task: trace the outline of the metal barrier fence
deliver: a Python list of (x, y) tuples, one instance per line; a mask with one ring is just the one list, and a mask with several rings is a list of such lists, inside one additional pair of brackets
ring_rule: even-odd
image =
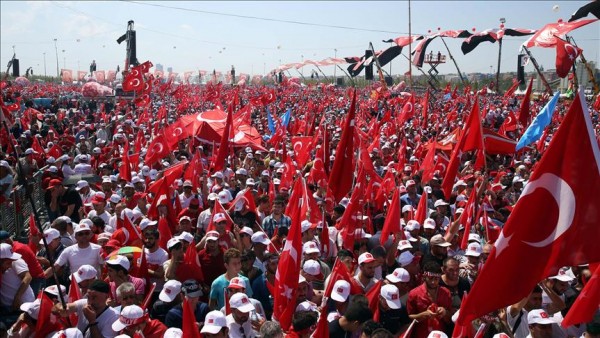
[(27, 236), (29, 232), (29, 218), (32, 213), (32, 206), (27, 197), (27, 188), (31, 191), (34, 203), (42, 224), (48, 219), (44, 198), (45, 191), (42, 188), (42, 177), (45, 167), (34, 174), (32, 179), (28, 180), (25, 186), (19, 185), (14, 187), (12, 192), (8, 200), (0, 205), (0, 229), (5, 230), (19, 240)]

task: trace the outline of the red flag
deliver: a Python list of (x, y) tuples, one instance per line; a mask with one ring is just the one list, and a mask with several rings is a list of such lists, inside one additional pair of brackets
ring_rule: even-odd
[(364, 205), (363, 201), (364, 197), (364, 192), (366, 188), (366, 176), (364, 170), (359, 170), (357, 181), (355, 185), (348, 205), (338, 225), (343, 229), (342, 233), (343, 241), (343, 248), (353, 251), (355, 238), (355, 230), (359, 228), (363, 217), (363, 209)]
[(183, 180), (191, 180), (194, 191), (201, 187), (201, 183), (199, 179), (203, 175), (204, 169), (201, 155), (201, 151), (196, 151), (193, 156), (189, 166), (186, 169), (183, 175)]
[(423, 98), (421, 103), (422, 107), (422, 126), (424, 129), (427, 125), (427, 119), (429, 104), (429, 90), (427, 90)]
[(367, 297), (370, 309), (373, 314), (373, 321), (378, 322), (380, 318), (379, 303), (379, 298), (381, 290), (382, 284), (382, 280), (379, 280), (366, 294), (365, 296)]
[(426, 189), (424, 189), (423, 194), (422, 194), (417, 207), (415, 214), (415, 220), (420, 223), (419, 224), (423, 225), (426, 218), (427, 218), (428, 214), (428, 193)]
[(469, 198), (466, 205), (465, 210), (462, 214), (460, 219), (460, 223), (464, 226), (464, 234), (461, 243), (461, 249), (466, 250), (468, 245), (468, 238), (475, 221), (475, 215), (477, 204), (477, 188), (478, 187), (474, 186), (471, 191)]
[(503, 122), (503, 123), (499, 129), (498, 133), (506, 136), (506, 133), (517, 129), (517, 119), (513, 112), (509, 110), (509, 113), (507, 117)]
[(196, 319), (194, 314), (194, 310), (192, 309), (187, 297), (185, 297), (182, 305), (183, 309), (182, 323), (182, 338), (201, 338), (201, 336), (196, 323)]
[(513, 83), (511, 87), (505, 92), (504, 97), (504, 98), (508, 98), (512, 96), (518, 87), (520, 82), (513, 79)]
[(388, 239), (389, 235), (392, 234), (401, 233), (401, 237), (403, 234), (401, 224), (401, 214), (400, 191), (396, 187), (391, 203), (388, 208), (387, 214), (385, 218), (385, 222), (382, 231), (380, 239), (380, 244), (384, 245)]
[(533, 81), (533, 76), (532, 78), (531, 76), (530, 81), (525, 94), (521, 103), (520, 109), (519, 112), (518, 120), (524, 128), (528, 128), (527, 127), (529, 123), (530, 115), (530, 104), (531, 96)]
[(593, 22), (597, 21), (597, 19), (586, 19), (570, 22), (563, 22), (562, 20), (556, 23), (549, 23), (539, 30), (523, 44), (527, 47), (530, 48), (534, 46), (549, 48), (554, 47), (557, 43), (557, 38), (565, 35), (575, 29)]
[(462, 138), (462, 151), (467, 151), (479, 149), (484, 149), (482, 130), (480, 113), (479, 104), (479, 100), (476, 96), (475, 101), (468, 119), (467, 119)]
[(230, 135), (233, 123), (232, 121), (232, 117), (233, 103), (228, 110), (226, 122), (221, 139), (216, 159), (213, 164), (213, 168), (214, 172), (223, 170), (225, 166), (225, 160), (230, 151)]
[(123, 91), (129, 92), (133, 91), (138, 92), (144, 88), (144, 84), (142, 72), (135, 67), (125, 76), (123, 80), (122, 87)]
[(284, 330), (288, 330), (291, 324), (292, 315), (295, 311), (297, 295), (298, 282), (300, 274), (300, 267), (302, 251), (302, 245), (300, 224), (302, 219), (299, 215), (305, 215), (308, 208), (308, 206), (301, 197), (306, 191), (305, 183), (302, 178), (296, 180), (290, 199), (289, 205), (296, 206), (297, 212), (293, 217), (286, 242), (280, 257), (275, 278), (275, 290), (273, 295), (274, 299), (273, 318), (278, 320)]
[[(600, 199), (595, 195), (600, 187), (600, 151), (596, 142), (586, 102), (581, 92), (576, 97), (536, 169), (532, 174), (485, 265), (472, 288), (469, 298), (461, 309), (459, 321), (463, 323), (509, 304), (514, 304), (527, 295), (540, 280), (557, 272), (560, 267), (600, 261), (600, 251), (597, 247), (600, 237), (600, 217), (597, 212), (600, 208)], [(508, 268), (520, 277), (520, 283), (514, 284), (513, 274), (505, 274)], [(571, 248), (568, 255), (561, 248)], [(526, 265), (522, 257), (527, 257)]]
[(427, 183), (434, 177), (435, 169), (435, 158), (436, 146), (435, 139), (432, 138), (431, 140), (429, 149), (422, 163), (421, 162), (420, 170), (423, 170), (422, 177), (422, 182)]
[(489, 220), (485, 206), (483, 209), (483, 219), (482, 224), (485, 230), (486, 236), (486, 243), (490, 243), (491, 244), (495, 243), (499, 236), (501, 229), (500, 227), (495, 225)]
[(242, 203), (246, 206), (249, 211), (249, 212), (254, 214), (258, 217), (253, 195), (252, 190), (247, 188), (242, 193), (238, 193), (237, 197), (230, 203), (229, 211), (233, 211), (235, 208), (236, 204), (241, 203)]
[[(67, 303), (72, 303), (80, 299), (81, 299), (81, 292), (76, 280), (74, 274), (72, 274), (70, 280), (71, 278), (68, 296)], [(74, 324), (78, 323), (78, 317), (77, 313), (74, 313), (69, 316), (70, 323)]]
[(131, 182), (132, 178), (131, 169), (129, 158), (129, 142), (125, 142), (123, 146), (123, 153), (121, 159), (122, 160), (121, 165), (119, 169), (119, 176), (124, 179), (128, 182)]
[(172, 238), (172, 234), (169, 226), (167, 217), (161, 216), (158, 221), (158, 230), (160, 234), (159, 241), (159, 246), (165, 250), (167, 250), (167, 242)]
[(579, 48), (559, 38), (556, 38), (556, 72), (559, 77), (563, 78), (567, 76), (576, 60), (578, 56), (582, 53), (582, 49)]
[(514, 154), (517, 142), (517, 141), (510, 139), (492, 131), (486, 128), (483, 128), (484, 147), (486, 154)]
[[(399, 336), (399, 338), (406, 338), (411, 337), (412, 331), (412, 330), (417, 322), (417, 321), (418, 320), (414, 319), (409, 326), (406, 331)], [(453, 338), (455, 338), (454, 335)]]
[(291, 140), (293, 149), (296, 155), (297, 162), (299, 167), (303, 168), (309, 158), (311, 145), (313, 137), (311, 136), (302, 136), (298, 137), (292, 137)]
[(40, 292), (38, 299), (40, 300), (40, 304), (38, 316), (38, 319), (35, 326), (35, 333), (34, 338), (44, 338), (52, 332), (62, 330), (63, 328), (58, 319), (51, 311), (53, 306), (54, 305), (52, 301), (44, 292)]
[[(161, 178), (149, 185), (147, 191), (156, 195), (159, 195), (160, 190), (163, 183), (167, 187), (171, 186), (176, 179), (181, 178), (184, 172), (185, 165), (188, 163), (186, 159), (177, 163), (165, 169)], [(166, 191), (167, 190), (163, 190), (163, 194), (168, 195)]]
[(594, 315), (598, 309), (598, 304), (600, 304), (600, 265), (597, 266), (593, 272), (592, 276), (585, 285), (581, 292), (578, 296), (566, 315), (561, 324), (565, 328), (566, 328), (572, 325), (583, 323), (588, 323), (592, 321)]
[(123, 224), (122, 222), (123, 226), (127, 231), (129, 235), (128, 239), (124, 246), (133, 246), (142, 247), (142, 243), (141, 235), (138, 230), (137, 227), (132, 224), (130, 218), (125, 215), (124, 214)]
[(166, 139), (163, 133), (159, 133), (161, 134), (156, 135), (149, 146), (144, 160), (144, 163), (150, 166), (161, 159), (169, 155), (170, 150)]
[(51, 147), (47, 154), (49, 156), (55, 157), (54, 158), (56, 159), (62, 156), (62, 150), (58, 144), (53, 144), (52, 149)]
[(356, 101), (356, 90), (354, 90), (351, 106), (348, 115), (346, 119), (341, 138), (336, 149), (336, 154), (332, 170), (329, 176), (329, 185), (333, 193), (336, 202), (338, 202), (350, 191), (354, 177), (353, 172), (354, 140)]
[[(472, 326), (470, 322), (463, 325), (462, 325), (457, 322), (454, 327), (451, 338), (460, 338), (471, 337), (474, 335)], [(463, 304), (466, 300), (468, 295), (466, 291), (462, 297), (460, 307), (461, 309)]]
[(40, 233), (38, 228), (37, 228), (35, 220), (34, 215), (33, 213), (30, 214), (29, 223), (29, 229), (30, 229), (28, 237), (29, 240), (28, 245), (32, 252), (36, 253), (37, 251), (37, 246), (39, 242), (39, 240), (34, 240), (35, 238), (39, 238)]

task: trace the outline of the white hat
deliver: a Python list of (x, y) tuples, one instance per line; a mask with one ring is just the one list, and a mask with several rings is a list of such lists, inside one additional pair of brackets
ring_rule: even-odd
[(385, 300), (388, 306), (392, 309), (399, 309), (401, 308), (401, 304), (399, 292), (398, 288), (394, 285), (390, 284), (387, 284), (381, 287), (380, 295), (385, 299)]
[(318, 312), (318, 309), (316, 304), (312, 302), (308, 301), (304, 301), (297, 305), (295, 310), (296, 312), (301, 311), (313, 311)]
[(109, 199), (110, 202), (113, 203), (119, 203), (121, 200), (121, 196), (117, 194), (112, 194), (110, 198)]
[(243, 233), (248, 235), (251, 236), (254, 234), (253, 230), (249, 227), (245, 226), (240, 230), (240, 234)]
[(433, 331), (431, 331), (427, 337), (428, 338), (448, 338), (448, 337), (444, 332), (435, 330)]
[(211, 176), (212, 178), (216, 178), (223, 179), (224, 177), (223, 173), (219, 171), (216, 172), (212, 175)]
[(32, 302), (27, 302), (22, 304), (21, 303), (20, 310), (23, 311), (28, 314), (32, 318), (37, 320), (38, 318), (40, 306), (40, 299), (36, 299), (36, 300)]
[(169, 239), (167, 243), (167, 247), (168, 251), (170, 249), (174, 246), (182, 242), (179, 240), (181, 239), (174, 237), (170, 239)]
[(341, 302), (345, 302), (348, 298), (350, 294), (350, 283), (345, 280), (339, 280), (337, 281), (336, 281), (331, 292), (331, 297), (334, 301)]
[(407, 222), (407, 226), (406, 224), (405, 229), (409, 231), (418, 230), (422, 227), (421, 226), (419, 222), (415, 220), (410, 220)]
[(177, 238), (188, 243), (193, 243), (194, 241), (194, 236), (188, 232), (184, 231), (182, 233), (177, 236)]
[(403, 213), (411, 211), (414, 211), (414, 207), (413, 209), (412, 205), (406, 205), (402, 207), (402, 211), (401, 212)]
[(179, 338), (183, 337), (183, 332), (181, 329), (173, 327), (169, 328), (168, 328), (163, 335), (163, 338)]
[(320, 263), (314, 260), (306, 260), (303, 265), (302, 268), (304, 272), (312, 276), (316, 277), (317, 280), (323, 280), (324, 276), (322, 272), (321, 273), (321, 268)]
[(140, 307), (136, 305), (131, 305), (123, 308), (120, 314), (118, 319), (112, 324), (112, 328), (114, 332), (119, 332), (129, 326), (134, 325), (141, 323), (140, 319), (144, 318), (144, 310)]
[(450, 204), (441, 199), (439, 199), (434, 203), (434, 207), (445, 206), (449, 205)]
[(229, 282), (228, 288), (246, 289), (247, 287), (246, 283), (243, 278), (237, 277), (233, 277)]
[(254, 186), (255, 184), (255, 182), (253, 178), (247, 178), (246, 181), (246, 185), (250, 185)]
[(301, 233), (303, 233), (308, 230), (311, 229), (315, 229), (316, 227), (316, 225), (307, 220), (305, 220), (301, 222)]
[[(49, 243), (55, 239), (59, 238), (60, 236), (60, 232), (57, 230), (53, 228), (48, 229), (44, 230), (44, 236), (46, 240), (47, 243)], [(40, 239), (39, 244), (43, 244), (43, 239)]]
[(31, 148), (28, 148), (24, 153), (26, 155), (37, 153)]
[(152, 221), (152, 220), (147, 218), (143, 218), (140, 223), (139, 226), (141, 231), (143, 231), (148, 227), (157, 225), (158, 222), (156, 221)]
[(50, 166), (48, 169), (48, 171), (52, 173), (56, 173), (58, 172), (58, 168), (55, 166)]
[(563, 268), (559, 269), (558, 274), (548, 278), (553, 279), (554, 279), (565, 282), (569, 282), (574, 281), (575, 277), (572, 271), (569, 267), (561, 267)]
[(87, 264), (80, 266), (76, 272), (71, 275), (74, 276), (75, 280), (77, 283), (81, 283), (83, 281), (92, 279), (96, 279), (98, 275), (97, 271), (93, 266)]
[(247, 170), (244, 168), (240, 168), (236, 170), (236, 174), (241, 175), (247, 176), (248, 174)]
[(469, 256), (478, 257), (480, 256), (482, 252), (482, 248), (480, 244), (478, 243), (469, 243), (469, 244), (465, 253), (465, 256)]
[(458, 180), (453, 186), (453, 190), (459, 187), (460, 186), (467, 186), (467, 184), (462, 180)]
[(258, 243), (266, 245), (269, 245), (271, 242), (267, 235), (263, 232), (262, 231), (258, 231), (251, 236), (251, 242), (254, 243)]
[(88, 222), (82, 222), (80, 223), (75, 225), (74, 229), (74, 233), (77, 233), (83, 231), (90, 231), (91, 233), (91, 229), (90, 226), (86, 223)]
[(214, 201), (218, 199), (218, 195), (215, 193), (210, 193), (207, 197), (208, 200), (210, 201)]
[(398, 256), (397, 261), (401, 266), (402, 267), (404, 267), (412, 263), (414, 259), (415, 256), (409, 251), (404, 251)]
[(397, 247), (398, 250), (412, 249), (413, 248), (411, 242), (407, 240), (400, 240)]
[(261, 176), (265, 176), (269, 177), (270, 175), (269, 171), (268, 170), (264, 170), (261, 172)]
[(548, 313), (542, 309), (537, 309), (529, 311), (527, 318), (528, 322), (529, 325), (534, 324), (539, 324), (544, 325), (557, 323), (556, 322), (552, 317), (550, 317)]
[(340, 200), (339, 204), (345, 207), (346, 208), (347, 208), (349, 203), (350, 203), (350, 199), (346, 197), (345, 197)]
[(155, 169), (151, 169), (149, 172), (149, 176), (151, 180), (155, 180), (156, 179), (158, 175), (158, 171)]
[(410, 275), (406, 269), (402, 268), (396, 268), (392, 273), (387, 275), (386, 278), (389, 282), (396, 283), (401, 282), (405, 283), (410, 281)]
[(171, 279), (165, 283), (159, 295), (159, 298), (161, 301), (169, 303), (173, 301), (181, 291), (181, 282), (177, 280)]
[(303, 253), (305, 254), (309, 254), (316, 253), (320, 254), (320, 250), (315, 242), (311, 241), (307, 241), (309, 242), (304, 243), (303, 248)]
[(50, 336), (52, 338), (83, 338), (83, 335), (81, 331), (77, 328), (66, 328), (66, 329), (54, 332), (55, 333)]
[(213, 217), (213, 222), (216, 223), (223, 222), (221, 221), (226, 221), (227, 219), (224, 213), (216, 213)]
[(361, 265), (364, 263), (365, 264), (375, 261), (375, 259), (371, 253), (367, 252), (366, 252), (362, 254), (361, 254), (358, 259), (358, 264)]
[(219, 239), (220, 235), (217, 231), (210, 231), (206, 233), (206, 240), (215, 240), (215, 241)]
[(425, 229), (435, 229), (436, 227), (436, 222), (432, 218), (428, 218), (424, 220), (424, 224), (423, 225)]
[[(56, 297), (59, 297), (59, 289), (56, 285), (52, 285), (45, 288), (44, 287), (44, 292), (46, 292)], [(62, 293), (62, 295), (66, 297), (67, 295), (67, 290), (65, 286), (61, 285), (60, 286), (60, 293)]]
[(230, 202), (229, 196), (225, 189), (224, 191), (219, 192), (218, 195), (219, 202), (222, 204), (225, 204)]
[(83, 180), (79, 180), (77, 183), (76, 190), (78, 191), (83, 188), (85, 187), (89, 187), (89, 183), (87, 181)]
[[(102, 178), (102, 183), (112, 183), (112, 182), (109, 176), (106, 176)], [(118, 203), (117, 201), (116, 203)]]
[(481, 239), (479, 235), (475, 233), (469, 233), (468, 238), (468, 242), (472, 241), (479, 242), (477, 243), (481, 242)]
[(247, 295), (243, 293), (236, 293), (231, 298), (230, 297), (229, 304), (232, 309), (236, 309), (244, 313), (247, 313), (255, 309), (254, 305), (251, 303)]
[(126, 270), (129, 271), (131, 265), (128, 259), (124, 256), (120, 255), (117, 255), (112, 258), (106, 261), (106, 264), (109, 265), (117, 266), (117, 265), (122, 267)]
[(215, 310), (208, 313), (205, 318), (204, 322), (204, 326), (202, 328), (200, 332), (203, 333), (217, 334), (221, 331), (223, 327), (227, 327), (227, 322), (226, 317), (221, 311)]

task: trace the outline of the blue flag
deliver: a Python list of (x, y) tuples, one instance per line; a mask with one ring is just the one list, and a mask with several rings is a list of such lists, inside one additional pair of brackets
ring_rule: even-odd
[(271, 134), (274, 134), (276, 130), (275, 129), (274, 122), (272, 118), (271, 113), (268, 107), (266, 109), (267, 113), (268, 123), (268, 128), (271, 132)]
[(556, 92), (554, 96), (544, 107), (536, 117), (517, 143), (516, 150), (517, 151), (530, 144), (537, 141), (542, 135), (545, 129), (551, 122), (554, 111), (560, 95), (560, 92)]
[(285, 127), (287, 127), (289, 123), (291, 116), (291, 108), (288, 108), (282, 118), (282, 125)]

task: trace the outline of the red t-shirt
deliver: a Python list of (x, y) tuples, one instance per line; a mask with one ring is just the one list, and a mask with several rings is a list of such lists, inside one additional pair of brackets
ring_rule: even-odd
[(143, 334), (145, 338), (162, 338), (167, 329), (167, 327), (161, 322), (158, 320), (154, 319), (149, 321), (143, 331)]
[(12, 246), (13, 248), (13, 252), (20, 254), (28, 266), (29, 272), (33, 278), (44, 278), (44, 272), (41, 266), (32, 250), (26, 245), (20, 242), (14, 241)]
[[(434, 303), (428, 294), (424, 283), (418, 287), (410, 291), (408, 297), (406, 305), (408, 314), (417, 314), (427, 310), (432, 303)], [(430, 332), (434, 330), (445, 331), (446, 327), (446, 323), (440, 318), (431, 318), (417, 323), (416, 324), (411, 336), (413, 338), (426, 338)], [(440, 307), (450, 310), (452, 305), (452, 301), (450, 292), (447, 288), (439, 286), (437, 297), (435, 304)]]
[(202, 249), (198, 254), (198, 256), (201, 266), (204, 277), (204, 282), (209, 285), (218, 277), (226, 272), (226, 269), (224, 265), (224, 250), (221, 248), (219, 248), (219, 254), (215, 256), (212, 256), (207, 253), (206, 249)]

